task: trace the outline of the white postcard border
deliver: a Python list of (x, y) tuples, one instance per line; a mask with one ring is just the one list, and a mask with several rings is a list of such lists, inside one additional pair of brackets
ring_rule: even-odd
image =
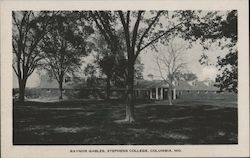
[[(178, 157), (182, 156), (187, 157), (199, 157), (203, 156), (208, 157), (215, 157), (224, 156), (228, 157), (235, 156), (249, 156), (249, 51), (248, 4), (248, 0), (186, 0), (144, 1), (123, 0), (125, 1), (105, 0), (101, 1), (95, 0), (97, 1), (8, 1), (1, 2), (1, 76), (1, 145), (3, 158), (22, 157), (26, 158), (51, 157), (59, 157), (63, 158), (70, 157)], [(51, 145), (36, 145), (32, 146), (24, 145), (12, 145), (12, 69), (11, 62), (12, 64), (11, 27), (12, 29), (11, 14), (11, 10), (102, 10), (120, 10), (134, 9), (156, 10), (160, 9), (169, 10), (181, 10), (192, 9), (213, 10), (223, 10), (238, 9), (238, 38), (239, 36), (238, 44), (239, 56), (238, 54), (239, 72), (238, 114), (238, 123), (239, 127), (238, 136), (239, 145), (152, 145), (148, 146), (140, 145), (86, 145), (76, 145), (78, 146), (64, 145), (55, 146)], [(150, 149), (181, 149), (181, 152), (147, 152), (146, 154), (142, 152), (137, 152), (99, 153), (79, 152), (73, 153), (69, 150), (82, 150), (85, 149)]]

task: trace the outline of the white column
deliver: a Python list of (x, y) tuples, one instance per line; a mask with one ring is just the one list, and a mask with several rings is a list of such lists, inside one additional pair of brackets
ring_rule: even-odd
[(163, 88), (161, 88), (161, 98), (163, 101)]
[(176, 98), (176, 89), (174, 87), (173, 92), (173, 100), (177, 99)]
[(150, 94), (150, 99), (152, 99), (152, 90), (151, 88), (149, 92)]
[(156, 99), (157, 101), (159, 97), (158, 96), (158, 88), (156, 88)]

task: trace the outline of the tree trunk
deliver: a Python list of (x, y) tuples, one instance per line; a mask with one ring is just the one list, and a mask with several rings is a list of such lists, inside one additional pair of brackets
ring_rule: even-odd
[(63, 92), (62, 94), (63, 88), (63, 83), (62, 85), (63, 81), (61, 79), (59, 82), (59, 88), (60, 94), (59, 99), (62, 100), (63, 98)]
[(126, 83), (127, 85), (126, 89), (127, 87), (126, 109), (126, 116), (125, 121), (131, 123), (135, 121), (134, 116), (134, 95), (133, 91), (134, 85), (134, 66), (133, 64), (129, 64), (128, 67), (128, 75)]
[(25, 99), (25, 93), (26, 83), (27, 79), (19, 79), (19, 102), (24, 103)]
[(172, 90), (173, 90), (172, 86), (169, 86), (168, 95), (169, 105), (173, 105), (172, 100)]
[(107, 77), (106, 82), (106, 99), (109, 100), (110, 98), (110, 91), (111, 93), (110, 88), (110, 77)]

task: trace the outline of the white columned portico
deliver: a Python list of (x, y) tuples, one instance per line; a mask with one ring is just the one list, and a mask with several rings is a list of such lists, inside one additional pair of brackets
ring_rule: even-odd
[(159, 97), (158, 92), (158, 88), (156, 88), (156, 99), (157, 101)]

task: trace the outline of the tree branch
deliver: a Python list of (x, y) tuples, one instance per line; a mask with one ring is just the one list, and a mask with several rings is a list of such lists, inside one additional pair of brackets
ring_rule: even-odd
[(140, 22), (142, 14), (143, 13), (145, 12), (143, 11), (139, 11), (138, 14), (137, 19), (134, 26), (132, 40), (132, 47), (134, 50), (137, 38), (137, 35)]
[(112, 42), (109, 37), (108, 34), (103, 27), (98, 21), (95, 15), (98, 13), (93, 13), (91, 10), (90, 13), (92, 18), (95, 22), (102, 35), (103, 35), (108, 44), (108, 45), (112, 46)]
[(127, 13), (127, 19), (128, 17), (127, 21), (127, 23), (125, 19), (122, 11), (118, 11), (120, 19), (121, 19), (122, 24), (124, 31), (126, 42), (128, 54), (129, 56), (133, 54), (129, 54), (131, 53), (130, 36), (128, 35), (130, 35), (129, 30), (129, 22), (128, 24), (129, 20), (129, 13)]
[(143, 40), (150, 30), (155, 23), (156, 22), (163, 11), (160, 11), (156, 13), (158, 14), (154, 17), (154, 20), (150, 23), (148, 27), (142, 35), (137, 46), (137, 50), (140, 50), (141, 45), (143, 41)]
[(18, 78), (18, 73), (14, 65), (12, 64), (13, 69), (14, 71)]
[(137, 57), (141, 51), (146, 48), (152, 44), (156, 42), (162, 37), (165, 35), (166, 35), (175, 29), (179, 26), (183, 24), (183, 22), (182, 22), (178, 24), (172, 28), (166, 31), (154, 39), (152, 40), (141, 48), (138, 49), (136, 55)]

